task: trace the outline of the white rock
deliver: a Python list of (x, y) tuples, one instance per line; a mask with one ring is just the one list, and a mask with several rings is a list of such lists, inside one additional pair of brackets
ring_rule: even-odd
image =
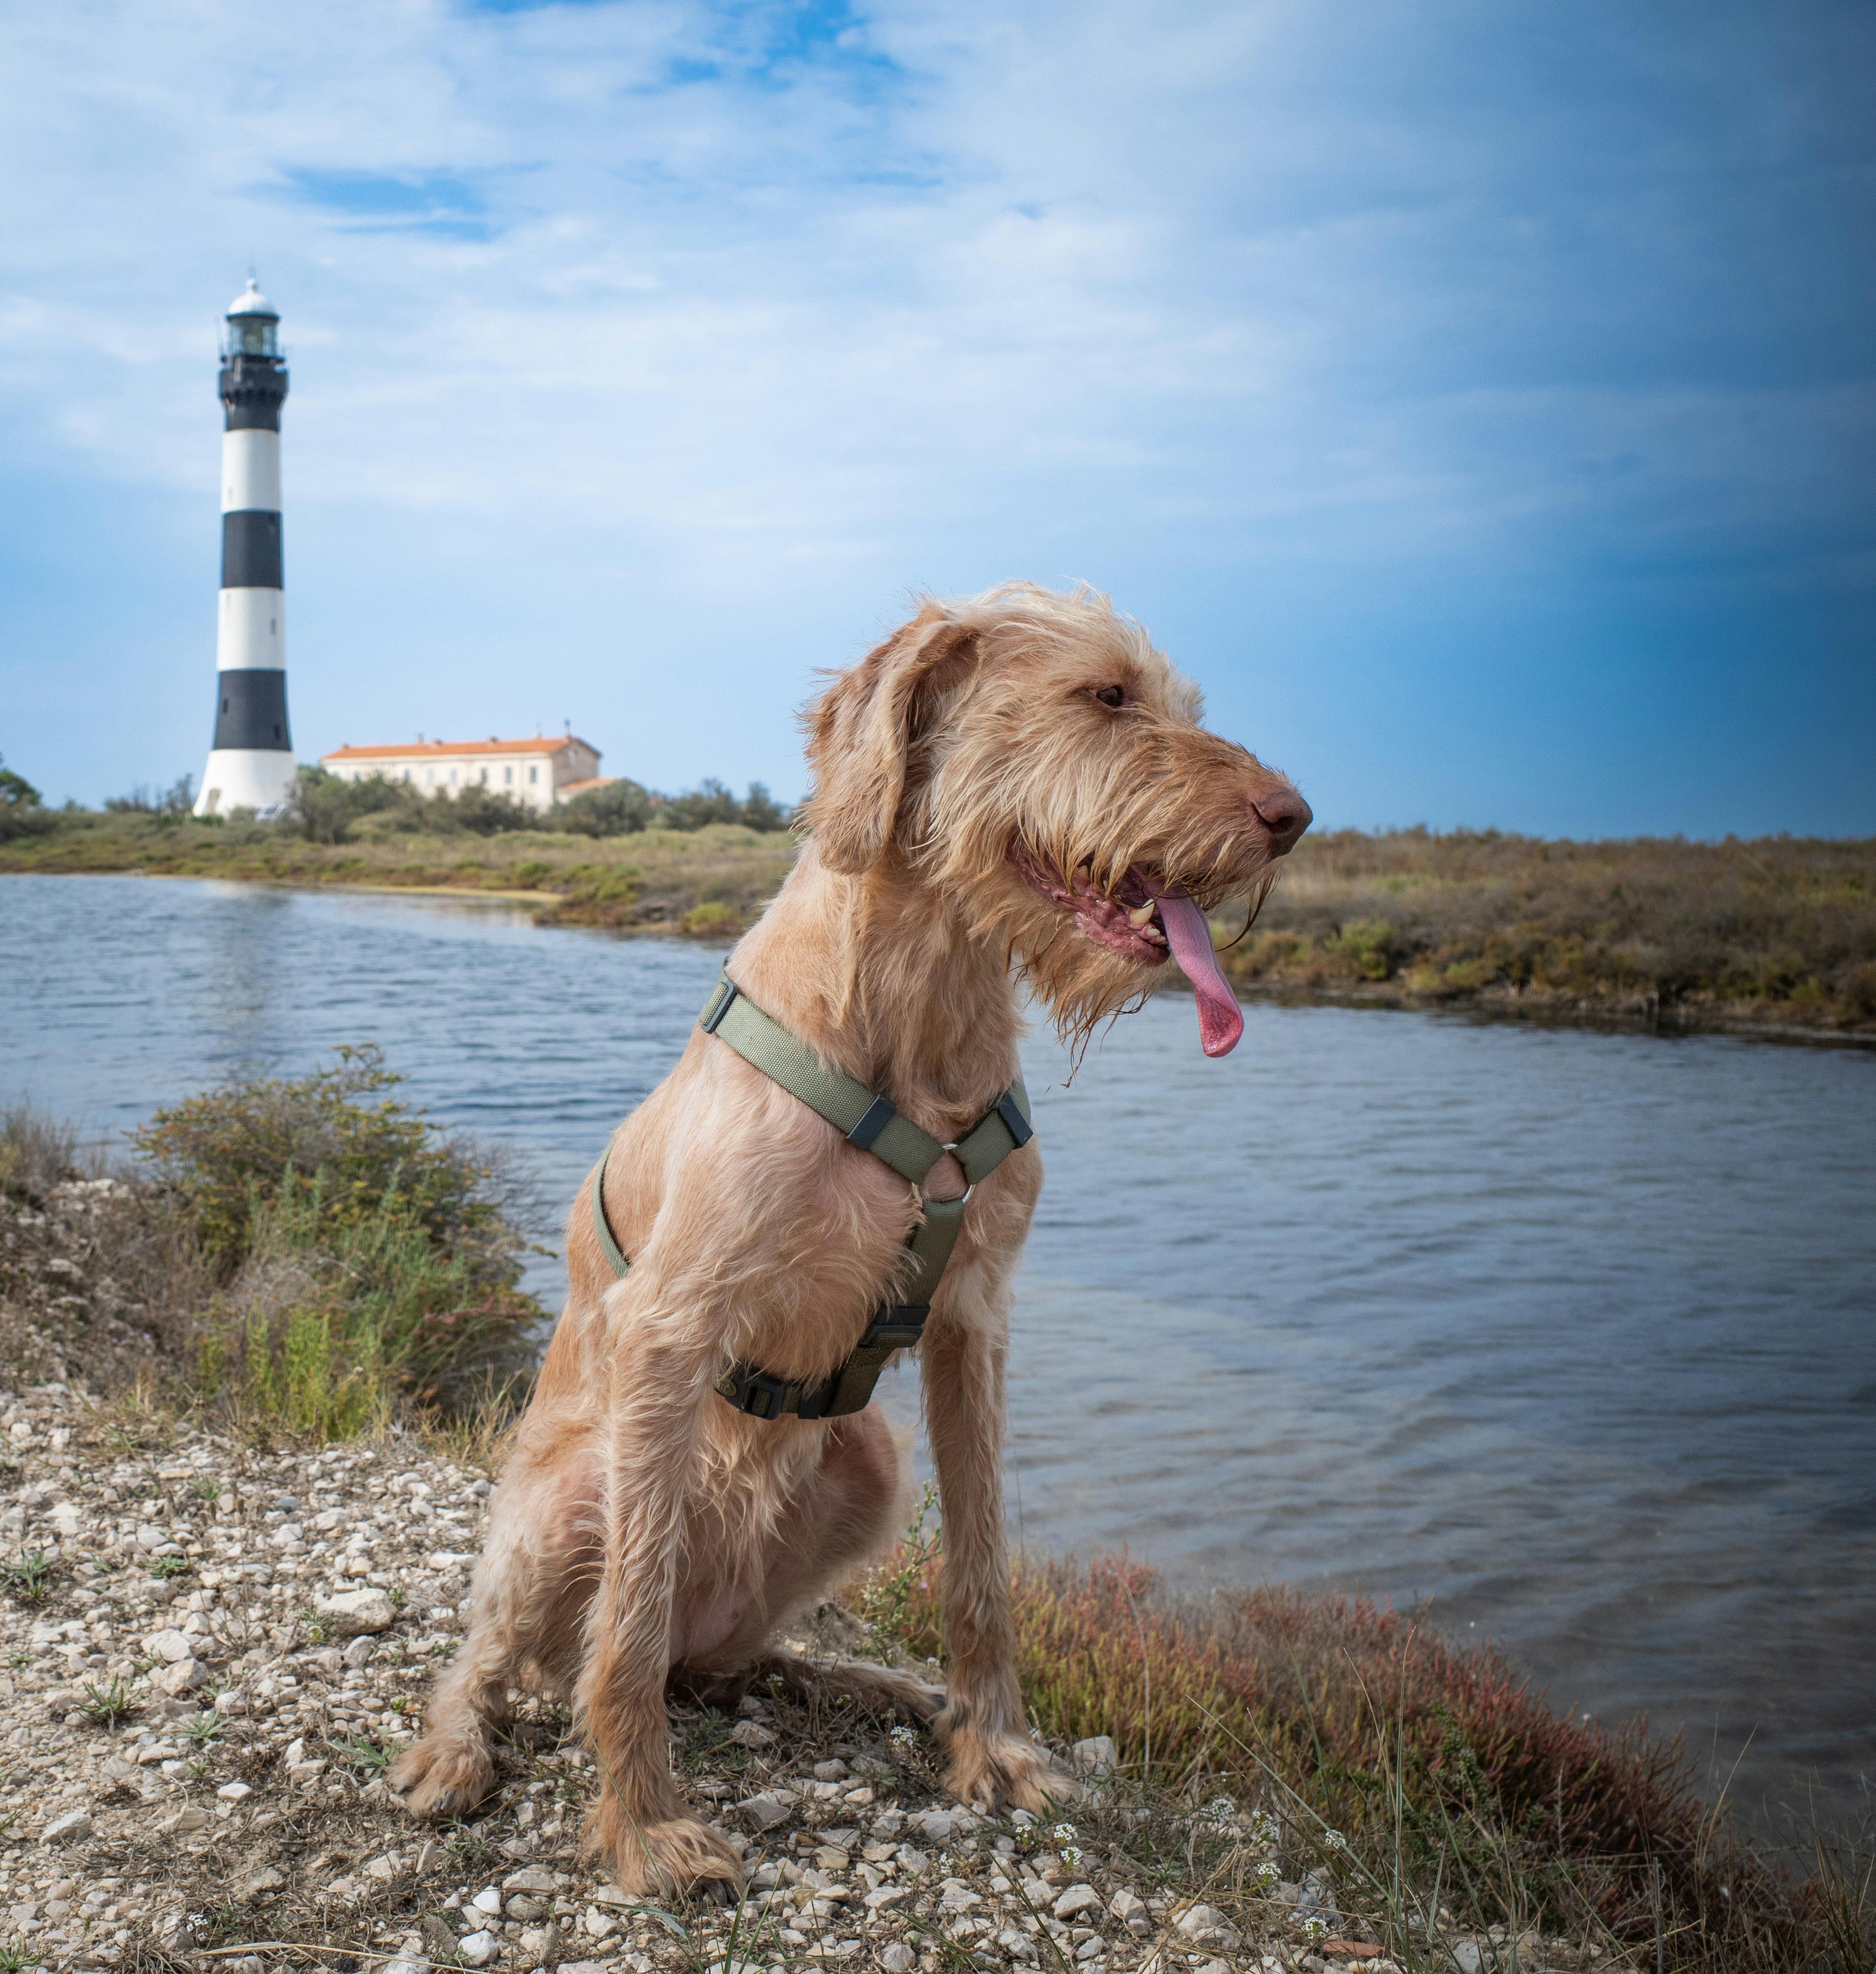
[(727, 1738), (731, 1743), (746, 1749), (759, 1749), (772, 1745), (776, 1737), (771, 1731), (751, 1720), (741, 1720), (730, 1730)]
[(538, 1867), (529, 1866), (512, 1872), (502, 1881), (501, 1890), (504, 1894), (523, 1893), (552, 1894), (555, 1889), (555, 1875), (551, 1871)]
[(1115, 1772), (1117, 1765), (1117, 1751), (1112, 1737), (1104, 1735), (1091, 1737), (1074, 1743), (1071, 1751), (1071, 1760), (1077, 1774), (1094, 1778), (1110, 1776)]
[(75, 1810), (61, 1817), (45, 1827), (40, 1835), (41, 1842), (56, 1844), (82, 1841), (91, 1836), (93, 1826), (90, 1815), (82, 1810)]
[(159, 1823), (158, 1828), (162, 1834), (187, 1834), (207, 1828), (212, 1820), (210, 1812), (198, 1805), (185, 1805)]
[(1151, 1918), (1145, 1902), (1129, 1889), (1123, 1888), (1117, 1892), (1107, 1907), (1111, 1916), (1136, 1937), (1146, 1937), (1153, 1930)]
[(1231, 1949), (1241, 1943), (1241, 1937), (1228, 1919), (1217, 1907), (1201, 1903), (1191, 1907), (1179, 1915), (1175, 1923), (1179, 1932), (1198, 1944)]
[(343, 1649), (341, 1657), (346, 1664), (356, 1669), (361, 1667), (371, 1659), (376, 1648), (369, 1634), (363, 1634), (353, 1638)]
[(813, 1766), (812, 1772), (817, 1781), (833, 1782), (845, 1779), (849, 1772), (845, 1760), (833, 1759), (817, 1762)]
[(1052, 1909), (1054, 1917), (1060, 1920), (1068, 1920), (1091, 1909), (1099, 1911), (1103, 1902), (1091, 1885), (1083, 1883), (1071, 1885), (1064, 1890), (1055, 1900)]
[[(903, 1943), (894, 1943), (881, 1950), (878, 1958), (879, 1966), (888, 1974), (907, 1974), (916, 1965), (916, 1957), (912, 1949)], [(563, 1970), (563, 1974), (569, 1974), (569, 1970)]]
[(152, 1658), (172, 1663), (181, 1661), (192, 1657), (192, 1641), (180, 1629), (165, 1628), (150, 1634), (143, 1641), (146, 1650)]
[(153, 1671), (150, 1676), (151, 1684), (172, 1696), (179, 1696), (202, 1684), (208, 1677), (208, 1668), (202, 1662), (189, 1655)]
[(219, 1787), (215, 1792), (218, 1799), (230, 1802), (238, 1802), (243, 1800), (254, 1792), (250, 1785), (239, 1782), (233, 1782)]
[(497, 1936), (489, 1930), (483, 1930), (466, 1935), (458, 1943), (458, 1951), (462, 1962), (470, 1966), (481, 1967), (494, 1959), (500, 1949)]
[(481, 1889), (469, 1902), (470, 1907), (477, 1911), (493, 1916), (500, 1913), (503, 1905), (503, 1894), (498, 1887), (490, 1885)]
[(349, 1638), (382, 1632), (390, 1628), (396, 1614), (388, 1594), (381, 1589), (367, 1589), (318, 1598), (315, 1611), (333, 1635)]
[(431, 1964), (428, 1959), (421, 1956), (403, 1956), (385, 1963), (379, 1974), (430, 1974)]

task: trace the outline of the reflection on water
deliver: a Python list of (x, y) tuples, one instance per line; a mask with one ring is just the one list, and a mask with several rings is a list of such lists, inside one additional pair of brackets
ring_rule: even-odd
[[(1727, 1757), (1748, 1739), (1746, 1793), (1786, 1793), (1799, 1770), (1815, 1769), (1839, 1805), (1876, 1756), (1876, 1058), (1737, 1042), (1558, 1032), (1366, 1012), (1254, 1009), (1231, 1058), (1203, 1058), (1189, 1002), (1168, 999), (1120, 1024), (1066, 1087), (1058, 1052), (1038, 1037), (1025, 1061), (1050, 1176), (1021, 1280), (1012, 1379), (1012, 1522), (1034, 1550), (1132, 1547), (1192, 1581), (1272, 1578), (1422, 1599), (1460, 1636), (1495, 1635), (1565, 1703), (1612, 1717), (1638, 1709)], [(376, 1039), (437, 1118), (514, 1146), (557, 1198), (569, 1196), (612, 1124), (675, 1060), (720, 957), (690, 946), (540, 930), (507, 907), (122, 879), (7, 879), (0, 887), (0, 1098), (20, 1093), (107, 1132), (221, 1074), (308, 1068), (334, 1043)], [(886, 1399), (907, 1418), (915, 1402), (909, 1376)], [(557, 1265), (543, 1262), (536, 1287), (557, 1295)]]

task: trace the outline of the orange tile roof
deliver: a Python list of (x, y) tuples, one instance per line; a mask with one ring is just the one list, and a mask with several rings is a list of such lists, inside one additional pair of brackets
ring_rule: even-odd
[(597, 758), (600, 751), (574, 736), (518, 739), (491, 739), (474, 742), (419, 741), (402, 745), (344, 746), (320, 756), (323, 762), (366, 760), (421, 756), (441, 758), (507, 754), (552, 753), (575, 745), (585, 747)]
[(624, 778), (597, 776), (561, 783), (558, 793), (563, 797), (612, 785)]

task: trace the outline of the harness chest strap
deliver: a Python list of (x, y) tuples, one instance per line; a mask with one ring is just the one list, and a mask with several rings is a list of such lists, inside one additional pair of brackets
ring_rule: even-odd
[[(700, 1025), (835, 1126), (855, 1148), (868, 1151), (909, 1182), (920, 1186), (946, 1150), (956, 1158), (971, 1189), (1034, 1135), (1020, 1077), (975, 1126), (953, 1146), (943, 1145), (900, 1114), (890, 1100), (827, 1064), (802, 1041), (749, 1001), (725, 975), (717, 982), (699, 1016)], [(743, 1363), (733, 1366), (714, 1388), (733, 1405), (756, 1417), (773, 1418), (792, 1412), (805, 1419), (847, 1415), (865, 1407), (883, 1369), (897, 1350), (917, 1343), (960, 1228), (969, 1191), (959, 1200), (924, 1200), (923, 1217), (906, 1242), (912, 1263), (900, 1303), (882, 1305), (850, 1356), (825, 1381), (784, 1381)], [(605, 1156), (594, 1173), (591, 1196), (595, 1232), (610, 1267), (622, 1277), (630, 1267), (607, 1221), (603, 1204)]]

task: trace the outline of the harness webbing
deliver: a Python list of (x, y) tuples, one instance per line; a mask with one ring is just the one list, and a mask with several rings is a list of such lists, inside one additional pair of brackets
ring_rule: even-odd
[[(805, 1420), (847, 1415), (866, 1406), (882, 1370), (897, 1350), (917, 1344), (957, 1236), (970, 1189), (1034, 1135), (1021, 1077), (974, 1126), (953, 1145), (944, 1145), (899, 1114), (890, 1101), (831, 1066), (740, 992), (726, 973), (717, 982), (700, 1014), (698, 1024), (841, 1131), (855, 1148), (868, 1151), (913, 1185), (920, 1186), (947, 1150), (957, 1159), (967, 1178), (967, 1192), (956, 1201), (923, 1200), (922, 1218), (905, 1244), (913, 1261), (899, 1302), (881, 1306), (851, 1355), (825, 1380), (783, 1381), (747, 1364), (733, 1364), (714, 1389), (736, 1408), (764, 1419), (792, 1413)], [(623, 1277), (631, 1264), (612, 1235), (603, 1205), (604, 1155), (592, 1178), (591, 1198), (595, 1233), (615, 1274)]]

